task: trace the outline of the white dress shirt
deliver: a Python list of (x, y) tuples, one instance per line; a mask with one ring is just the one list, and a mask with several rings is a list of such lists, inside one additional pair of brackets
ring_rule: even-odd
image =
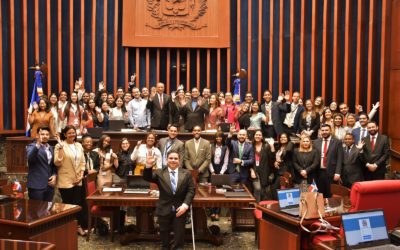
[(147, 102), (148, 101), (140, 98), (139, 99), (133, 98), (129, 103), (127, 110), (128, 110), (128, 114), (131, 125), (134, 126), (136, 125), (137, 127), (144, 128), (150, 126), (151, 118), (151, 114), (150, 110), (146, 108)]

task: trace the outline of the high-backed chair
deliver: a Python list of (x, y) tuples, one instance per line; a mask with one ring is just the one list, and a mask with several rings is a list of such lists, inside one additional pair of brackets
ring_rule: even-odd
[[(351, 189), (350, 196), (351, 207), (349, 212), (354, 212), (364, 210), (379, 209), (383, 209), (388, 230), (391, 230), (397, 226), (400, 226), (400, 203), (396, 201), (400, 200), (400, 180), (377, 180), (375, 181), (367, 181), (354, 183)], [(328, 241), (337, 239), (337, 237), (343, 237), (343, 233), (340, 229), (340, 234), (336, 235), (326, 234), (319, 234), (312, 238), (314, 246), (322, 241)]]
[[(106, 217), (110, 218), (110, 222), (111, 240), (113, 243), (114, 239), (114, 228), (115, 222), (119, 217), (119, 207), (106, 207), (96, 206), (96, 205), (91, 207), (87, 206), (90, 214), (93, 219), (94, 217), (94, 225), (95, 229), (96, 227), (97, 218)], [(92, 194), (96, 191), (96, 185), (97, 173), (91, 173), (86, 176), (83, 183), (85, 188), (86, 196), (86, 197)], [(87, 242), (90, 238), (90, 234), (92, 225), (91, 224), (92, 220), (88, 220), (88, 225)]]

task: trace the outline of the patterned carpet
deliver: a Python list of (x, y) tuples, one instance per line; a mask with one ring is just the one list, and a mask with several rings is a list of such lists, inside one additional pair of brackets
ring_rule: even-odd
[[(223, 236), (224, 244), (218, 247), (205, 242), (196, 242), (196, 249), (239, 249), (243, 250), (248, 249), (257, 249), (254, 236), (254, 232), (232, 232), (231, 227), (231, 223), (228, 219), (228, 217), (222, 217), (219, 222), (208, 222), (209, 226), (214, 225), (219, 225)], [(148, 249), (160, 249), (160, 241), (142, 241), (132, 242), (126, 246), (122, 246), (119, 242), (119, 237), (118, 233), (115, 233), (115, 238), (114, 243), (111, 242), (109, 236), (99, 236), (95, 234), (91, 234), (90, 242), (86, 242), (86, 238), (82, 237), (78, 237), (78, 245), (79, 249), (85, 250), (102, 249), (141, 249), (139, 250)], [(192, 249), (192, 242), (186, 242), (185, 249)], [(190, 229), (190, 224), (186, 226)], [(130, 222), (129, 217), (127, 222)]]

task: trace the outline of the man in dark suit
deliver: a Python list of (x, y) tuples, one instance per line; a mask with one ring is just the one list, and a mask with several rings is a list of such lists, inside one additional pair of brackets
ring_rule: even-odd
[(369, 119), (367, 114), (365, 113), (360, 113), (359, 115), (359, 119), (360, 127), (353, 129), (352, 132), (354, 139), (356, 145), (366, 137), (370, 135), (369, 134), (367, 128), (368, 121)]
[(354, 182), (364, 181), (363, 170), (363, 165), (360, 152), (362, 148), (363, 144), (355, 145), (354, 142), (354, 137), (351, 133), (347, 133), (343, 139), (345, 146), (343, 149), (344, 152), (343, 157), (343, 164), (342, 177), (343, 185), (349, 188), (351, 188)]
[(190, 131), (196, 126), (200, 126), (203, 131), (204, 129), (205, 124), (204, 120), (206, 114), (207, 115), (209, 111), (208, 108), (207, 102), (201, 97), (199, 97), (199, 91), (197, 88), (193, 88), (191, 94), (191, 101), (188, 101), (186, 105), (181, 108), (181, 114), (184, 118), (184, 124), (185, 130)]
[(184, 165), (187, 169), (191, 170), (195, 170), (199, 171), (198, 178), (199, 183), (204, 183), (208, 182), (209, 175), (209, 166), (211, 159), (211, 149), (210, 142), (205, 139), (201, 138), (201, 130), (200, 126), (195, 126), (192, 133), (195, 138), (185, 141), (185, 147), (184, 154), (185, 152), (184, 161)]
[[(287, 113), (284, 119), (283, 124), (284, 132), (289, 135), (298, 133), (301, 116), (304, 111), (304, 107), (300, 105), (299, 104), (300, 96), (299, 92), (294, 92), (292, 96), (292, 103), (290, 103), (286, 102), (286, 111)], [(285, 96), (287, 95), (286, 93)]]
[(246, 141), (247, 137), (247, 130), (240, 130), (237, 135), (237, 140), (232, 140), (233, 133), (235, 132), (235, 127), (231, 125), (230, 131), (226, 140), (226, 144), (229, 150), (228, 172), (231, 176), (232, 183), (237, 183), (248, 184), (249, 173), (250, 169), (254, 164), (254, 159), (255, 159), (253, 147), (251, 143)]
[(158, 148), (160, 151), (163, 159), (162, 161), (162, 165), (164, 169), (167, 165), (167, 153), (171, 150), (177, 151), (179, 153), (180, 159), (180, 166), (183, 166), (184, 152), (184, 143), (178, 139), (176, 138), (178, 134), (178, 130), (176, 126), (171, 125), (168, 129), (168, 137), (161, 138), (158, 143)]
[(317, 173), (317, 184), (319, 191), (323, 194), (326, 199), (331, 197), (330, 185), (334, 182), (339, 181), (342, 172), (343, 154), (342, 142), (334, 137), (331, 136), (331, 127), (327, 124), (322, 124), (321, 127), (321, 134), (322, 138), (318, 138), (318, 139), (314, 141), (314, 145), (321, 159), (320, 162), (320, 166)]
[(26, 149), (27, 153), (28, 165), (28, 172), (27, 181), (28, 195), (30, 199), (46, 201), (52, 202), (54, 193), (54, 187), (56, 183), (56, 167), (54, 164), (54, 147), (50, 146), (48, 142), (50, 134), (50, 129), (47, 127), (39, 127), (37, 131), (37, 138), (36, 142), (30, 143)]
[(265, 114), (267, 118), (268, 123), (266, 125), (263, 121), (262, 128), (264, 137), (268, 138), (273, 137), (271, 138), (275, 138), (284, 132), (283, 127), (283, 121), (285, 117), (286, 113), (286, 105), (282, 103), (282, 99), (278, 102), (272, 101), (272, 94), (270, 90), (265, 90), (263, 97), (265, 101), (261, 106), (261, 112)]
[(157, 83), (156, 88), (156, 93), (153, 97), (152, 95), (147, 102), (147, 109), (149, 109), (151, 113), (151, 128), (159, 130), (166, 130), (168, 126), (171, 122), (170, 110), (172, 105), (173, 105), (172, 100), (170, 96), (164, 93), (165, 88), (163, 83)]
[(388, 136), (383, 135), (378, 133), (378, 125), (373, 121), (369, 121), (367, 127), (369, 135), (364, 140), (365, 144), (362, 151), (362, 157), (365, 164), (366, 169), (365, 174), (365, 180), (380, 180), (385, 179), (386, 167), (390, 149)]
[[(162, 244), (162, 249), (179, 249), (183, 249), (185, 233), (185, 220), (187, 212), (195, 194), (195, 188), (190, 171), (179, 167), (179, 153), (176, 151), (170, 150), (167, 155), (167, 168), (152, 171), (152, 168), (155, 162), (154, 156), (148, 156), (143, 174), (144, 179), (157, 184), (160, 194), (156, 209), (156, 213), (158, 217), (158, 221), (160, 226), (160, 236)], [(169, 237), (172, 230), (174, 233), (174, 239), (171, 248), (170, 247), (170, 241)]]

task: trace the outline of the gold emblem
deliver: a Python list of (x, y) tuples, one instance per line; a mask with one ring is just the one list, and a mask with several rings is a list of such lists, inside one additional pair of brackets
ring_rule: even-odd
[(147, 26), (154, 29), (160, 29), (167, 28), (171, 30), (177, 29), (182, 30), (186, 28), (197, 30), (207, 26), (207, 24), (198, 24), (200, 18), (205, 15), (208, 7), (207, 4), (207, 0), (147, 0), (147, 9), (151, 14), (155, 21), (154, 23), (146, 23), (146, 27)]

